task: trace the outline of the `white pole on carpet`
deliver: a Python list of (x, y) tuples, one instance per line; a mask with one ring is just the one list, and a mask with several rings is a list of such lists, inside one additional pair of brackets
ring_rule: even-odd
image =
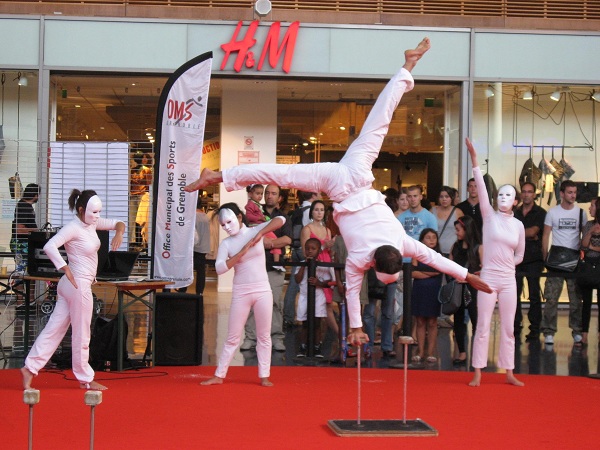
[(29, 416), (28, 439), (28, 449), (31, 450), (33, 447), (33, 408), (35, 404), (39, 403), (40, 399), (40, 391), (35, 389), (24, 389), (23, 402), (29, 406)]
[(94, 450), (94, 444), (95, 422), (95, 406), (99, 405), (102, 401), (102, 391), (93, 391), (89, 390), (85, 392), (84, 401), (85, 404), (91, 407), (90, 432), (90, 450)]

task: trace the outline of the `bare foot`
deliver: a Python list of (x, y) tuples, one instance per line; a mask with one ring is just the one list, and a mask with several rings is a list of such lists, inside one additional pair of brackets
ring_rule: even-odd
[(96, 390), (101, 391), (109, 389), (105, 386), (95, 381), (93, 381), (89, 383), (80, 383), (80, 388), (90, 390)]
[(26, 367), (22, 367), (20, 370), (22, 375), (23, 384), (23, 388), (26, 390), (27, 389), (31, 389), (31, 383), (34, 377), (34, 374), (29, 371)]
[(518, 380), (514, 375), (512, 369), (511, 371), (507, 371), (507, 383), (517, 386), (524, 386), (524, 383)]
[(481, 370), (476, 368), (475, 369), (474, 376), (472, 380), (469, 384), (469, 386), (473, 387), (477, 387), (480, 386), (481, 382)]
[(212, 378), (201, 382), (200, 384), (203, 385), (208, 385), (223, 384), (223, 378), (217, 377), (216, 376)]
[(268, 387), (274, 386), (273, 385), (273, 384), (266, 376), (265, 378), (261, 378), (261, 386)]
[(207, 168), (204, 168), (199, 179), (186, 186), (184, 189), (187, 192), (191, 192), (199, 190), (211, 185), (217, 184), (223, 181), (222, 172), (218, 171), (214, 171)]
[(429, 38), (425, 37), (418, 45), (415, 49), (407, 50), (405, 52), (405, 63), (403, 67), (410, 72), (415, 66), (418, 61), (430, 48), (430, 42)]

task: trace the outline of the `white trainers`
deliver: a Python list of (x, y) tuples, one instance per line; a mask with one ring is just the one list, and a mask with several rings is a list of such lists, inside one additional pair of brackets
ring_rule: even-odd
[(550, 345), (554, 344), (553, 335), (546, 335), (544, 340), (545, 344)]

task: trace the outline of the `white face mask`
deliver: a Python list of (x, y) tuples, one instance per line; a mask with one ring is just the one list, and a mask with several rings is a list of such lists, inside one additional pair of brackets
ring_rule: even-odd
[(87, 224), (96, 224), (100, 217), (100, 213), (102, 209), (102, 203), (100, 199), (96, 194), (89, 199), (87, 204), (86, 209), (84, 216), (84, 222)]
[(389, 274), (376, 271), (376, 276), (378, 280), (387, 285), (388, 284), (395, 282), (399, 277), (399, 272), (398, 272), (394, 274)]
[(515, 202), (516, 194), (515, 190), (512, 186), (508, 185), (503, 185), (498, 192), (497, 201), (499, 210), (506, 213), (511, 212)]
[(240, 222), (238, 218), (232, 210), (228, 209), (222, 209), (219, 213), (218, 219), (220, 224), (224, 231), (228, 233), (231, 237), (239, 233), (240, 227)]

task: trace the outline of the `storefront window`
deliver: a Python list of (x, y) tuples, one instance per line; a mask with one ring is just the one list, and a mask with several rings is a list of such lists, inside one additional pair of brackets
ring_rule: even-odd
[[(359, 134), (366, 118), (385, 84), (381, 82), (327, 81), (283, 81), (279, 83), (278, 106), (278, 159), (282, 162), (296, 162), (339, 161), (348, 147)], [(449, 143), (457, 139), (456, 133), (451, 133), (450, 123), (458, 130), (460, 87), (456, 85), (417, 83), (412, 91), (405, 94), (393, 117), (379, 157), (374, 166), (375, 188), (380, 189), (405, 187), (414, 184), (422, 184), (433, 201), (447, 176), (444, 170), (444, 154), (451, 148), (457, 151), (458, 145)], [(456, 182), (457, 175), (450, 179)]]
[(527, 176), (527, 172), (522, 172), (528, 161), (542, 169), (542, 177), (536, 180), (540, 194), (539, 201), (546, 208), (557, 205), (557, 192), (561, 179), (569, 178), (575, 181), (598, 183), (598, 163), (596, 153), (598, 119), (596, 113), (600, 104), (594, 98), (600, 99), (594, 86), (567, 86), (497, 83), (485, 83), (475, 85), (474, 98), (473, 131), (474, 142), (481, 155), (480, 162), (487, 163), (483, 170), (491, 174), (497, 185), (511, 183), (518, 186)]
[(0, 201), (2, 205), (2, 214), (0, 218), (0, 257), (2, 266), (12, 269), (14, 262), (12, 255), (1, 256), (10, 252), (9, 243), (12, 236), (12, 225), (16, 203), (21, 199), (25, 187), (31, 183), (36, 183), (38, 174), (38, 161), (39, 149), (37, 132), (38, 76), (37, 71), (17, 70), (0, 70), (0, 177), (8, 188), (0, 190)]

